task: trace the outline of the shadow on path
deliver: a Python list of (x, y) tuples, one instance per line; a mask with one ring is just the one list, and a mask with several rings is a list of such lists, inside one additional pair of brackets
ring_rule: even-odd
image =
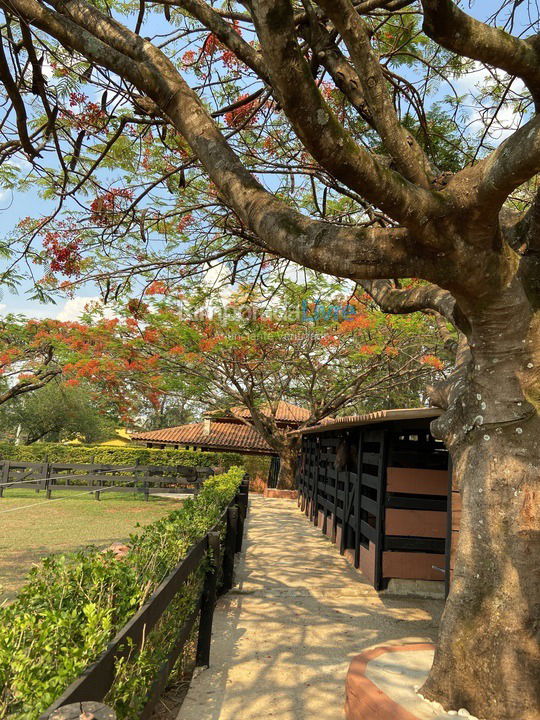
[(254, 497), (250, 503), (245, 546), (239, 561), (236, 587), (219, 601), (215, 616), (210, 669), (198, 673), (193, 681), (177, 720), (257, 720), (272, 717), (288, 720), (337, 720), (343, 717), (344, 679), (351, 658), (365, 648), (383, 642), (407, 639), (418, 641), (434, 639), (443, 602), (438, 600), (414, 598), (381, 598), (359, 573), (352, 568), (325, 536), (307, 521), (292, 501)]

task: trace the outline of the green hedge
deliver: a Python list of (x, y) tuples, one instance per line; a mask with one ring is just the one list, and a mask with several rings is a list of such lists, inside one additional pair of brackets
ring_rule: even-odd
[[(35, 720), (104, 649), (115, 634), (133, 615), (164, 578), (181, 560), (189, 548), (212, 527), (236, 491), (244, 472), (243, 468), (233, 467), (227, 473), (210, 477), (198, 495), (188, 499), (180, 509), (161, 519), (130, 538), (130, 552), (124, 560), (117, 560), (111, 552), (104, 553), (94, 547), (75, 553), (48, 557), (32, 570), (27, 581), (13, 604), (0, 610), (0, 717), (9, 720)], [(119, 664), (115, 682), (106, 700), (117, 712), (119, 720), (133, 720), (141, 710), (158, 669), (174, 641), (174, 634), (195, 605), (204, 571), (202, 567), (174, 600), (162, 619), (145, 640), (144, 649), (129, 662)]]
[(152, 448), (134, 447), (123, 448), (100, 446), (67, 445), (58, 443), (38, 443), (27, 446), (7, 443), (0, 443), (0, 459), (8, 459), (32, 462), (60, 462), (114, 464), (125, 466), (138, 464), (143, 465), (181, 465), (193, 467), (198, 466), (218, 466), (225, 469), (235, 466), (243, 465), (243, 458), (242, 454), (214, 452), (205, 452), (185, 450), (164, 450)]

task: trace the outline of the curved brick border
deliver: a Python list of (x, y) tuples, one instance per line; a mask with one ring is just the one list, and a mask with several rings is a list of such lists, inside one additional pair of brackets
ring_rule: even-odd
[(347, 720), (399, 720), (419, 720), (416, 716), (395, 702), (366, 677), (366, 669), (369, 662), (382, 654), (402, 651), (433, 650), (435, 645), (426, 643), (381, 646), (366, 651), (354, 657), (349, 667), (346, 679), (346, 693), (345, 712)]
[(297, 490), (283, 490), (272, 488), (265, 488), (263, 493), (264, 497), (286, 499), (297, 499), (298, 495)]

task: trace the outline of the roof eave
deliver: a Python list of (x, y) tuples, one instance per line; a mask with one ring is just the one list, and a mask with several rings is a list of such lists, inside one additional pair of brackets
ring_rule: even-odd
[(349, 418), (345, 417), (330, 423), (315, 425), (308, 428), (290, 431), (289, 435), (300, 436), (307, 434), (322, 433), (335, 430), (386, 422), (394, 422), (402, 420), (426, 419), (439, 417), (444, 411), (439, 408), (405, 408), (401, 409), (383, 410)]

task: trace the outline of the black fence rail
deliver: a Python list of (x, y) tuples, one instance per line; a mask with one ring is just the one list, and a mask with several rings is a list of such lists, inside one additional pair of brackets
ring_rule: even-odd
[(6, 489), (20, 488), (33, 489), (37, 492), (44, 491), (49, 499), (55, 489), (84, 491), (93, 492), (98, 501), (102, 491), (143, 493), (146, 499), (154, 492), (175, 492), (179, 490), (196, 493), (206, 478), (213, 474), (212, 468), (208, 467), (141, 465), (123, 466), (102, 464), (47, 462), (29, 462), (9, 460), (0, 460), (0, 499)]
[[(143, 709), (135, 720), (145, 720), (150, 717), (167, 685), (170, 673), (198, 621), (196, 667), (209, 666), (213, 617), (217, 596), (230, 590), (233, 585), (235, 553), (241, 551), (245, 519), (248, 505), (249, 480), (245, 475), (237, 493), (213, 528), (198, 542), (192, 547), (184, 559), (161, 583), (150, 598), (118, 633), (98, 659), (83, 672), (49, 708), (40, 716), (39, 720), (68, 720), (81, 718), (81, 707), (99, 720), (115, 720), (115, 713), (102, 702), (113, 685), (116, 675), (116, 664), (124, 657), (128, 663), (137, 655), (145, 639), (161, 618), (175, 597), (201, 565), (208, 562), (201, 592), (193, 610), (178, 631), (173, 645), (165, 661), (157, 671), (153, 686), (148, 693)], [(220, 531), (225, 523), (224, 539), (220, 542)]]

